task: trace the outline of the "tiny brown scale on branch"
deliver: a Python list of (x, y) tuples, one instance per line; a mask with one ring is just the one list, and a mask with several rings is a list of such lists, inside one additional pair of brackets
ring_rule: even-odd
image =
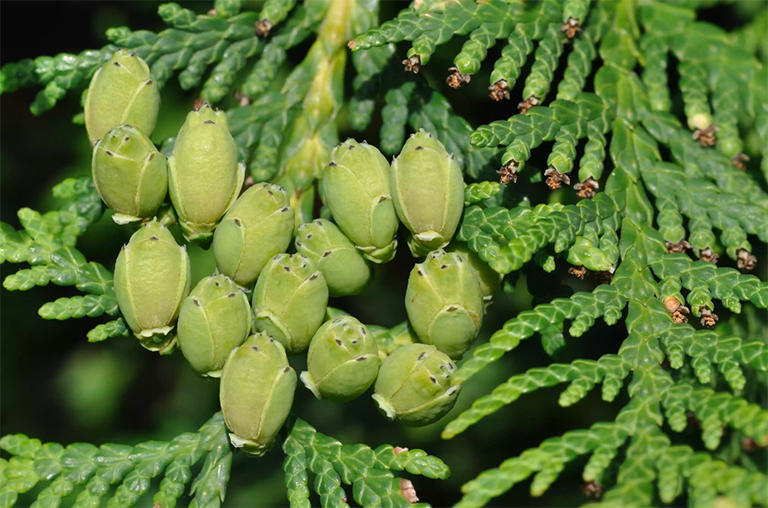
[(521, 114), (525, 114), (532, 108), (538, 105), (540, 101), (536, 96), (532, 95), (526, 99), (522, 102), (518, 103), (518, 108)]
[(746, 271), (750, 271), (754, 270), (757, 262), (757, 257), (742, 249), (737, 250), (737, 264), (738, 268)]
[(581, 490), (585, 496), (590, 497), (601, 498), (603, 493), (603, 487), (595, 481), (589, 481), (582, 484)]
[(197, 111), (201, 108), (206, 104), (206, 102), (203, 98), (199, 97), (194, 100), (193, 107), (194, 110)]
[(582, 29), (579, 23), (579, 21), (571, 17), (561, 26), (561, 31), (565, 34), (568, 39), (572, 39), (576, 37), (577, 34), (582, 32)]
[(702, 325), (708, 328), (712, 329), (715, 325), (719, 318), (717, 315), (710, 310), (705, 308), (700, 309), (701, 317), (700, 321)]
[(451, 73), (446, 79), (446, 83), (452, 88), (457, 89), (464, 83), (469, 83), (471, 79), (471, 75), (461, 73), (457, 67), (452, 67), (448, 69)]
[(590, 271), (584, 266), (573, 266), (568, 269), (568, 273), (575, 276), (580, 279), (584, 280)]
[(719, 255), (714, 252), (710, 247), (701, 251), (699, 255), (699, 259), (703, 261), (707, 261), (716, 264), (719, 259)]
[(697, 129), (692, 135), (692, 140), (698, 140), (702, 147), (714, 146), (716, 143), (716, 132), (720, 130), (716, 125), (711, 125), (705, 129)]
[(581, 182), (575, 184), (573, 188), (577, 191), (578, 196), (583, 199), (589, 199), (593, 198), (596, 194), (599, 187), (599, 183), (591, 177), (589, 177)]
[(518, 163), (513, 160), (508, 164), (503, 166), (496, 171), (500, 176), (500, 183), (505, 184), (516, 183), (518, 178), (517, 172), (518, 170)]
[(415, 74), (418, 74), (420, 70), (421, 60), (418, 55), (415, 55), (402, 61), (404, 68), (405, 72), (411, 72)]
[(560, 188), (564, 185), (570, 185), (570, 177), (566, 174), (560, 173), (557, 169), (553, 168), (549, 168), (544, 172), (544, 176), (547, 177), (546, 182), (547, 185), (550, 189), (555, 190)]
[(747, 170), (745, 163), (751, 159), (744, 153), (737, 153), (731, 160), (733, 166), (743, 171)]
[(676, 243), (673, 243), (669, 241), (666, 241), (667, 250), (669, 254), (678, 253), (684, 253), (687, 249), (691, 249), (691, 245), (684, 239)]
[(509, 86), (506, 80), (501, 79), (492, 85), (488, 87), (489, 95), (493, 100), (498, 101), (505, 99), (509, 100), (510, 98)]
[(254, 30), (256, 36), (261, 37), (266, 37), (268, 36), (273, 25), (269, 20), (263, 19), (265, 20), (260, 20), (255, 22)]

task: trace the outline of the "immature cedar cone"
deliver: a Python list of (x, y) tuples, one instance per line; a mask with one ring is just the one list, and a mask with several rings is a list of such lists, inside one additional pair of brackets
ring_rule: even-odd
[(263, 183), (249, 188), (236, 200), (214, 232), (213, 249), (219, 271), (230, 277), (240, 286), (250, 289), (269, 260), (278, 254), (287, 250), (292, 239), (294, 223), (294, 210), (289, 204), (289, 199), (282, 187), (273, 184)]
[(391, 185), (395, 208), (400, 219), (412, 233), (407, 243), (414, 257), (422, 257), (431, 251), (446, 246), (455, 233), (463, 211), (464, 185), (462, 174), (458, 164), (453, 155), (448, 153), (442, 143), (429, 133), (421, 129), (408, 139), (399, 155), (393, 162), (391, 168)]
[(145, 61), (132, 52), (123, 49), (115, 52), (110, 60), (101, 66), (92, 77), (85, 100), (84, 109), (85, 123), (91, 145), (95, 145), (109, 130), (118, 125), (129, 124), (149, 137), (155, 128), (160, 102), (160, 95), (157, 85), (151, 80), (149, 68)]
[(444, 416), (454, 405), (461, 387), (451, 383), (451, 377), (455, 370), (455, 366), (448, 357), (433, 346), (422, 344), (410, 344), (397, 349), (382, 363), (376, 383), (373, 398), (377, 403), (381, 412), (389, 419), (411, 426), (424, 426), (435, 422)]
[(92, 175), (96, 189), (108, 207), (115, 211), (112, 218), (119, 225), (155, 216), (167, 193), (167, 185), (168, 181), (166, 159), (143, 133), (130, 125), (123, 124), (113, 128), (98, 141), (93, 151), (92, 162)]
[(269, 261), (260, 274), (254, 291), (252, 305), (255, 315), (254, 326), (256, 330), (265, 332), (280, 342), (291, 353), (301, 352), (307, 348), (313, 336), (324, 320), (328, 299), (328, 288), (322, 274), (313, 261), (301, 254), (279, 254)]
[(198, 374), (213, 377), (220, 377), (222, 368), (231, 351), (245, 341), (251, 330), (252, 317), (250, 305), (247, 297), (230, 278), (223, 274), (219, 274), (202, 279), (183, 302), (181, 306), (177, 327), (178, 342), (183, 355)]
[(237, 162), (238, 154), (235, 142), (228, 128), (226, 114), (221, 111), (215, 111), (206, 103), (199, 110), (190, 112), (177, 137), (172, 154), (168, 159), (170, 195), (186, 240), (206, 240), (210, 238), (217, 223), (239, 195), (244, 179), (245, 166)]
[(145, 348), (163, 353), (170, 351), (175, 343), (175, 338), (169, 335), (177, 318), (182, 301), (189, 292), (190, 286), (190, 265), (185, 246), (179, 246), (165, 226), (154, 220), (141, 227), (121, 250), (116, 262), (114, 276), (114, 287), (119, 308), (126, 322)]
[(342, 316), (323, 324), (314, 335), (309, 347), (307, 359), (307, 370), (301, 374), (300, 378), (305, 385), (318, 399), (327, 399), (337, 402), (345, 402), (353, 399), (364, 393), (376, 379), (381, 361), (375, 339), (365, 326), (352, 316)]
[(359, 294), (367, 285), (371, 277), (371, 270), (369, 264), (364, 258), (361, 253), (336, 225), (324, 219), (318, 219), (311, 222), (302, 224), (299, 228), (295, 243), (297, 252), (301, 253), (316, 262), (326, 281), (329, 291), (329, 295), (333, 297), (353, 295)]
[(231, 352), (225, 364), (220, 380), (220, 403), (226, 424), (231, 432), (230, 440), (233, 445), (254, 456), (262, 456), (270, 449), (292, 406), (297, 381), (295, 371), (289, 366), (284, 349), (280, 343), (263, 333), (259, 333), (252, 336), (243, 344)]
[(366, 258), (376, 263), (388, 262), (394, 257), (397, 244), (395, 237), (399, 223), (392, 200), (390, 188), (390, 166), (379, 150), (365, 142), (359, 144), (351, 138), (336, 147), (332, 152), (330, 161), (323, 171), (322, 188), (326, 203), (331, 211), (335, 222), (345, 234), (363, 253)]
[(406, 293), (406, 308), (409, 320), (421, 342), (433, 345), (453, 359), (459, 359), (470, 346), (481, 328), (484, 309), (482, 288), (476, 271), (462, 255), (438, 250), (431, 253), (422, 264), (417, 264), (411, 272)]

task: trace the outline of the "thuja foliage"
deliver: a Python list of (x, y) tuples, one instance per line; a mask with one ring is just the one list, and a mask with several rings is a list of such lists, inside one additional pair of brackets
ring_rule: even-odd
[[(605, 506), (642, 506), (686, 502), (692, 506), (768, 506), (768, 476), (741, 448), (729, 455), (724, 439), (768, 446), (768, 412), (760, 388), (768, 379), (768, 345), (753, 312), (768, 307), (768, 283), (749, 273), (758, 265), (756, 245), (768, 244), (768, 81), (767, 8), (755, 13), (752, 23), (730, 32), (697, 19), (697, 12), (717, 2), (610, 1), (416, 0), (391, 20), (379, 20), (377, 0), (267, 0), (260, 10), (243, 10), (239, 0), (218, 0), (210, 13), (201, 16), (176, 4), (163, 4), (158, 13), (169, 28), (159, 33), (113, 28), (105, 48), (7, 64), (0, 71), (2, 93), (29, 86), (43, 87), (30, 109), (36, 115), (50, 109), (69, 91), (78, 91), (117, 50), (124, 47), (148, 62), (152, 80), (160, 87), (177, 72), (181, 88), (199, 90), (200, 99), (222, 107), (251, 183), (272, 182), (285, 188), (299, 224), (334, 217), (316, 185), (340, 137), (342, 107), (352, 131), (368, 132), (380, 104), (379, 149), (388, 156), (401, 151), (408, 129), (430, 132), (455, 158), (465, 180), (463, 216), (455, 237), (506, 283), (533, 266), (551, 273), (563, 267), (595, 288), (541, 303), (514, 316), (458, 362), (453, 383), (467, 383), (526, 339), (539, 335), (544, 350), (553, 357), (568, 341), (586, 334), (600, 317), (609, 327), (623, 322), (627, 333), (611, 353), (517, 372), (446, 425), (441, 436), (449, 440), (496, 412), (535, 390), (566, 384), (558, 404), (574, 406), (599, 384), (605, 402), (622, 401), (614, 419), (552, 437), (488, 469), (463, 486), (458, 506), (483, 506), (531, 477), (530, 495), (542, 496), (570, 463), (584, 457), (583, 481)], [(41, 443), (22, 435), (4, 436), (0, 498), (6, 507), (41, 482), (51, 483), (40, 491), (34, 506), (54, 506), (77, 490), (76, 506), (132, 505), (162, 476), (154, 503), (171, 507), (187, 491), (196, 506), (217, 506), (224, 498), (232, 454), (223, 417), (216, 415), (197, 432), (138, 446)], [(75, 249), (77, 239), (104, 211), (91, 178), (65, 180), (52, 191), (64, 204), (54, 212), (19, 209), (20, 230), (2, 222), (1, 261), (30, 265), (5, 278), (6, 290), (25, 290), (49, 284), (73, 285), (83, 294), (46, 303), (38, 312), (44, 319), (114, 316), (88, 333), (91, 343), (131, 333), (117, 306), (112, 273)], [(412, 486), (392, 470), (447, 479), (447, 465), (419, 450), (342, 444), (292, 416), (281, 431), (290, 506), (310, 506), (309, 472), (322, 506), (347, 506), (346, 484), (360, 506), (407, 506), (416, 501)], [(519, 114), (475, 128), (453, 112), (448, 99), (418, 76), (455, 36), (466, 39), (446, 79), (456, 102), (484, 68), (490, 69), (489, 100), (518, 107)], [(391, 329), (369, 326), (382, 357), (420, 340), (407, 321)], [(283, 77), (279, 72), (290, 49), (314, 37), (304, 59)], [(704, 446), (685, 444), (677, 437), (693, 424)], [(171, 209), (161, 208), (159, 221), (171, 226), (177, 221)], [(349, 59), (353, 70), (352, 91), (343, 87)], [(542, 187), (553, 190), (548, 199), (534, 202)], [(176, 141), (164, 140), (162, 153), (170, 156)], [(201, 461), (203, 466), (194, 481), (190, 469)], [(721, 321), (718, 314), (746, 315)], [(331, 320), (342, 314), (329, 308)]]

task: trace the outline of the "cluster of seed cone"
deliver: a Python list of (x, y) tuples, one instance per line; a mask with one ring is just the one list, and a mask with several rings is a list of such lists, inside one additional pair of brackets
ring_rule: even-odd
[[(373, 398), (386, 418), (415, 426), (434, 423), (453, 407), (460, 388), (452, 379), (456, 361), (469, 349), (481, 326), (486, 301), (499, 287), (500, 277), (463, 245), (452, 241), (463, 209), (464, 182), (458, 164), (437, 139), (422, 130), (412, 135), (391, 165), (374, 146), (349, 140), (336, 146), (321, 176), (322, 198), (333, 220), (319, 219), (299, 225), (287, 191), (271, 183), (257, 183), (241, 193), (245, 173), (224, 114), (206, 105), (188, 115), (176, 138), (172, 154), (166, 159), (150, 141), (161, 100), (144, 61), (133, 53), (119, 51), (94, 75), (86, 100), (86, 128), (94, 146), (92, 170), (97, 190), (114, 213), (115, 222), (140, 226), (117, 257), (114, 282), (119, 307), (127, 324), (145, 348), (166, 354), (178, 346), (193, 369), (201, 375), (220, 378), (220, 400), (233, 444), (256, 456), (267, 452), (290, 411), (298, 379), (286, 356), (307, 351), (307, 369), (299, 378), (316, 397), (342, 403), (360, 396), (375, 383)], [(407, 244), (414, 257), (425, 259), (411, 271), (405, 301), (413, 340), (388, 355), (378, 349), (373, 332), (355, 318), (328, 307), (329, 298), (359, 294), (369, 285), (375, 265), (393, 260), (397, 247), (396, 233), (401, 223), (412, 233)], [(216, 273), (201, 280), (191, 291), (190, 263), (185, 246), (180, 246), (168, 228), (177, 219), (185, 239), (212, 248), (217, 267)], [(169, 190), (172, 208), (157, 219)]]

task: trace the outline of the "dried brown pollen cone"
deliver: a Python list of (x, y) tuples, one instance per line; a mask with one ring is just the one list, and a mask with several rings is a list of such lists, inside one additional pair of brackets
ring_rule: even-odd
[(546, 183), (549, 188), (553, 190), (561, 188), (563, 184), (568, 185), (570, 184), (570, 177), (566, 174), (560, 173), (557, 169), (553, 168), (549, 168), (543, 173), (546, 178), (547, 176)]
[(402, 63), (406, 72), (411, 72), (415, 74), (419, 74), (421, 63), (421, 58), (417, 55), (408, 58), (402, 61)]
[(577, 195), (581, 198), (585, 199), (589, 199), (593, 198), (596, 194), (599, 188), (599, 184), (593, 177), (588, 177), (587, 179), (574, 185), (574, 189), (577, 191)]
[(575, 38), (578, 33), (582, 32), (582, 29), (580, 25), (579, 21), (571, 17), (561, 26), (561, 31), (570, 39)]
[(538, 105), (540, 101), (536, 96), (533, 95), (518, 103), (518, 108), (521, 114), (526, 114), (528, 110)]
[(673, 253), (684, 253), (686, 250), (691, 248), (691, 245), (684, 239), (676, 243), (666, 241), (666, 245), (668, 250), (668, 253), (672, 254)]
[(498, 81), (492, 85), (488, 87), (490, 97), (496, 101), (500, 101), (503, 99), (510, 99), (509, 85), (508, 85), (507, 81), (502, 79)]
[(500, 176), (500, 183), (505, 184), (516, 183), (518, 178), (517, 172), (519, 168), (519, 164), (513, 160), (508, 164), (503, 166), (496, 171)]
[(692, 135), (692, 140), (698, 140), (702, 147), (714, 146), (716, 143), (716, 132), (720, 130), (716, 125), (711, 125), (704, 129), (696, 129)]
[(260, 20), (255, 23), (255, 35), (259, 37), (265, 37), (269, 35), (270, 31), (273, 26), (269, 20), (265, 19), (264, 20)]
[(446, 79), (446, 83), (452, 88), (457, 89), (464, 83), (469, 83), (471, 79), (471, 74), (464, 74), (456, 67), (452, 67), (448, 69), (451, 73)]
[(757, 257), (742, 249), (737, 250), (737, 264), (738, 268), (746, 271), (750, 271), (754, 270), (757, 262)]

